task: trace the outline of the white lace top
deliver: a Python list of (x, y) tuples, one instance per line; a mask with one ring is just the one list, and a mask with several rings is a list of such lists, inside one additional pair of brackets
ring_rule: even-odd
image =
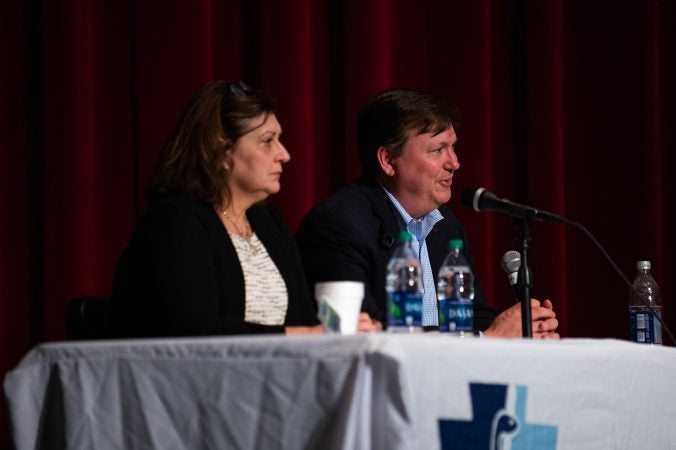
[(263, 325), (283, 325), (288, 305), (288, 295), (285, 283), (277, 267), (264, 246), (255, 233), (249, 239), (230, 233), (231, 239), (235, 248), (243, 271), (245, 284), (245, 321)]

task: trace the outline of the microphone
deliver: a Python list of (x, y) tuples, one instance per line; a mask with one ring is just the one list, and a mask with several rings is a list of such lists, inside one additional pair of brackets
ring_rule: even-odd
[(506, 213), (514, 217), (521, 217), (545, 222), (549, 222), (561, 224), (570, 224), (570, 221), (558, 215), (545, 211), (539, 210), (533, 207), (513, 202), (504, 198), (500, 198), (485, 188), (469, 188), (464, 190), (461, 195), (463, 203), (478, 212), (489, 211), (494, 211)]
[(379, 243), (385, 250), (389, 250), (393, 247), (395, 243), (395, 239), (392, 237), (386, 234), (381, 234)]
[(519, 285), (519, 281), (518, 276), (521, 265), (521, 256), (519, 252), (511, 250), (502, 255), (501, 265), (504, 271), (507, 273), (510, 283), (514, 290), (516, 297), (520, 302), (522, 295)]

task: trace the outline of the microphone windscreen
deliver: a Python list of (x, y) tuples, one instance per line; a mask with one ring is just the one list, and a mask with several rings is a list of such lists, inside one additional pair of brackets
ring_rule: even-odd
[(518, 282), (518, 272), (521, 266), (521, 262), (520, 253), (511, 249), (502, 256), (501, 265), (504, 271), (506, 272), (510, 279), (510, 283), (514, 285)]

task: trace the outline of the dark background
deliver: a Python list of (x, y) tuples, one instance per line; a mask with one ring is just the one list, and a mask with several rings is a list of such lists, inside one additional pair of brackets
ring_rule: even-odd
[[(143, 192), (155, 156), (190, 95), (205, 82), (218, 78), (241, 80), (276, 91), (285, 143), (293, 156), (282, 178), (282, 192), (270, 200), (284, 209), (293, 230), (313, 203), (359, 175), (353, 135), (355, 112), (373, 92), (394, 86), (434, 89), (459, 107), (463, 115), (458, 152), (462, 168), (454, 178), (452, 206), (466, 225), (478, 263), (477, 270), (494, 305), (501, 310), (514, 301), (499, 263), (501, 254), (516, 247), (513, 225), (506, 215), (476, 213), (459, 204), (459, 193), (467, 186), (484, 186), (500, 195), (564, 215), (589, 227), (631, 280), (637, 259), (651, 259), (663, 296), (665, 320), (676, 328), (676, 309), (673, 304), (676, 240), (668, 230), (675, 213), (673, 168), (676, 145), (676, 3), (667, 1), (509, 0), (438, 1), (330, 0), (253, 1), (249, 0), (37, 1), (1, 0), (0, 11), (0, 374), (9, 371), (36, 343), (64, 339), (64, 308), (72, 296), (109, 294), (115, 264), (145, 204)], [(563, 337), (628, 338), (627, 288), (589, 240), (575, 228), (534, 223), (531, 256), (536, 296), (553, 299)], [(0, 445), (9, 446), (4, 408), (0, 408)]]

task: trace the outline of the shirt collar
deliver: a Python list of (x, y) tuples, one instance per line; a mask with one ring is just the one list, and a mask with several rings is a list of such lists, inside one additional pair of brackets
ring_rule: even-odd
[(381, 185), (386, 194), (399, 213), (398, 222), (399, 220), (401, 226), (411, 232), (420, 240), (424, 240), (436, 223), (443, 219), (443, 216), (439, 210), (435, 208), (418, 219), (414, 218), (409, 214), (392, 193), (388, 191), (385, 187)]

